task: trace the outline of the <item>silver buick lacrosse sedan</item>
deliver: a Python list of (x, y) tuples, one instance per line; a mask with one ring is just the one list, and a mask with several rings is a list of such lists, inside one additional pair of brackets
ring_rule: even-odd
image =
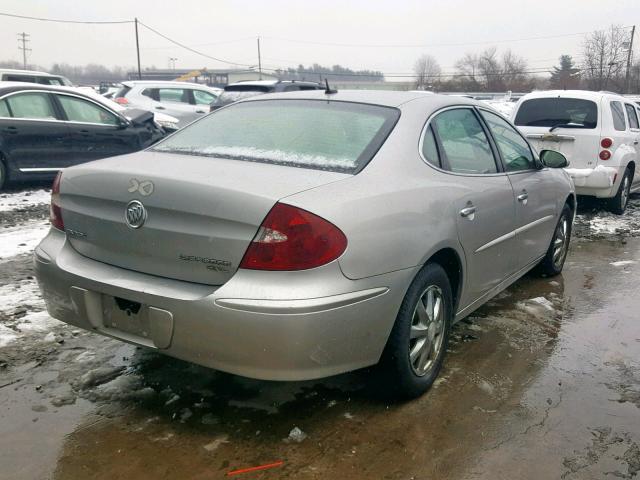
[(326, 90), (265, 95), (238, 102), (208, 115), (143, 152), (96, 161), (64, 170), (57, 178), (52, 191), (51, 231), (34, 252), (37, 275), (50, 315), (64, 322), (199, 364), (242, 376), (273, 380), (313, 379), (374, 365), (372, 371), (386, 387), (404, 398), (420, 395), (432, 385), (442, 365), (452, 324), (462, 319), (534, 267), (547, 276), (560, 273), (566, 256), (576, 204), (572, 182), (563, 169), (567, 159), (551, 150), (536, 152), (512, 125), (489, 107), (465, 98), (404, 92)]

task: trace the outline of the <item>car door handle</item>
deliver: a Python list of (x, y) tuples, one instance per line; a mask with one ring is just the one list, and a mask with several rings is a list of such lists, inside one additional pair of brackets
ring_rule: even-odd
[(196, 113), (203, 114), (203, 113), (207, 113), (206, 111), (202, 110), (196, 110)]
[(636, 140), (634, 141), (634, 145), (636, 145), (640, 142), (637, 140)]
[(10, 126), (4, 129), (3, 128), (3, 133), (13, 134), (17, 134), (18, 132), (18, 131), (17, 127), (13, 126)]
[(517, 196), (518, 201), (524, 204), (526, 204), (528, 199), (528, 194), (527, 192), (523, 192), (523, 193)]
[(166, 107), (160, 106), (156, 106), (155, 109), (160, 110), (166, 110)]
[(473, 218), (473, 216), (476, 212), (476, 207), (474, 206), (469, 206), (460, 210), (460, 215), (465, 218), (470, 217), (471, 221)]

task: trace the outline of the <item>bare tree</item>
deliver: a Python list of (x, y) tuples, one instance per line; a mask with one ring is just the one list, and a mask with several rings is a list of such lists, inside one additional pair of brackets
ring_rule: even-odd
[(491, 47), (484, 50), (479, 56), (479, 61), (478, 65), (480, 74), (484, 79), (486, 88), (490, 91), (501, 91), (505, 89), (502, 67), (497, 55), (497, 47)]
[(517, 91), (526, 90), (530, 88), (531, 83), (527, 73), (527, 62), (523, 57), (516, 55), (512, 50), (506, 50), (502, 56), (502, 77), (505, 88), (509, 90), (513, 90)]
[(435, 58), (430, 55), (424, 54), (419, 57), (415, 64), (414, 69), (416, 76), (416, 88), (419, 90), (428, 89), (435, 83), (439, 81), (441, 74), (441, 67)]
[(467, 53), (455, 63), (455, 68), (460, 76), (459, 80), (461, 84), (467, 88), (472, 89), (477, 89), (479, 84), (477, 77), (479, 70), (479, 64), (480, 62), (478, 54), (472, 53)]
[(588, 87), (594, 90), (603, 90), (614, 87), (618, 84), (624, 70), (627, 51), (625, 47), (626, 33), (624, 28), (618, 25), (613, 25), (607, 30), (600, 30), (586, 35), (583, 46), (583, 76), (586, 80)]

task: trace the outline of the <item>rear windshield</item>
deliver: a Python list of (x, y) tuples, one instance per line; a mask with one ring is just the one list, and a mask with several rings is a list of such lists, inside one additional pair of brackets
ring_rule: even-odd
[(398, 109), (381, 106), (322, 100), (265, 100), (244, 102), (219, 110), (173, 135), (151, 149), (155, 151), (224, 158), (350, 173), (356, 173), (366, 165), (387, 137), (399, 117)]
[(132, 88), (125, 85), (124, 85), (119, 89), (118, 89), (114, 96), (114, 98), (122, 98), (126, 96), (127, 94), (131, 89)]
[(539, 98), (524, 101), (519, 108), (515, 120), (515, 125), (520, 126), (552, 127), (562, 125), (568, 125), (572, 128), (579, 128), (592, 129), (596, 128), (598, 115), (596, 103), (589, 100), (570, 98)]

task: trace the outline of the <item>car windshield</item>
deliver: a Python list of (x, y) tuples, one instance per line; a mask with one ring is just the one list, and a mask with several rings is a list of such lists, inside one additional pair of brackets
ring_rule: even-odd
[(515, 125), (520, 126), (552, 127), (557, 126), (569, 125), (573, 128), (595, 129), (597, 125), (597, 106), (595, 102), (589, 100), (573, 98), (559, 98), (541, 98), (525, 100), (519, 108), (515, 120)]
[(179, 153), (285, 165), (350, 173), (356, 173), (366, 165), (387, 137), (399, 116), (399, 111), (393, 108), (344, 102), (312, 100), (264, 100), (243, 102), (218, 111), (195, 123), (155, 146), (152, 150), (159, 152)]

